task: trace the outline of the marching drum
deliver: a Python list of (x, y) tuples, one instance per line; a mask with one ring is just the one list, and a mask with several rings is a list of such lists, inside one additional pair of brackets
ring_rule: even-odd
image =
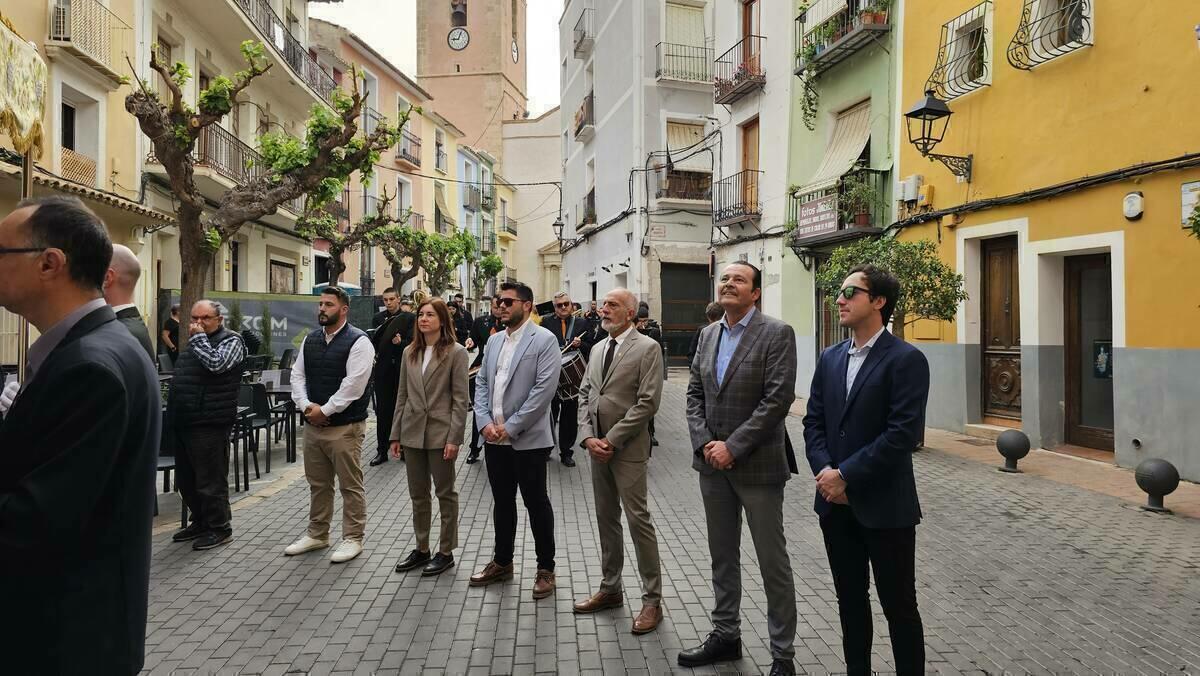
[(560, 380), (556, 394), (557, 399), (574, 399), (578, 396), (586, 371), (586, 364), (581, 353), (577, 351), (573, 351), (561, 356), (561, 369)]

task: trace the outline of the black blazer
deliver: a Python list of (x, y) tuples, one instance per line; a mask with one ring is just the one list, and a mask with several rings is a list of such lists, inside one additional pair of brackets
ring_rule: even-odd
[(542, 326), (548, 329), (556, 338), (560, 349), (578, 336), (581, 341), (579, 349), (585, 360), (589, 358), (593, 342), (594, 335), (591, 322), (583, 317), (567, 317), (567, 336), (563, 335), (560, 317), (554, 315), (542, 318)]
[(473, 319), (470, 336), (476, 350), (476, 355), (469, 368), (481, 365), (484, 354), (484, 349), (490, 337), (493, 333), (492, 328), (497, 332), (504, 330), (498, 319), (492, 316), (490, 311)]
[[(804, 420), (806, 454), (814, 475), (827, 465), (839, 469), (846, 481), (849, 505), (858, 521), (867, 528), (898, 528), (916, 525), (921, 518), (911, 456), (921, 440), (930, 380), (927, 358), (916, 348), (884, 331), (870, 350), (847, 397), (846, 376), (850, 339), (823, 351), (816, 368)], [(814, 510), (824, 517), (831, 506), (817, 493)]]
[(149, 355), (152, 362), (156, 359), (154, 344), (149, 336), (147, 328), (136, 307), (128, 307), (116, 313), (117, 320), (126, 327), (129, 332), (135, 337)]
[[(376, 328), (372, 335), (372, 340), (376, 354), (376, 359), (373, 374), (377, 392), (382, 389), (386, 393), (394, 393), (398, 385), (400, 366), (403, 350), (412, 341), (415, 322), (415, 314), (407, 312), (400, 312), (395, 315), (385, 318), (384, 322)], [(399, 333), (402, 341), (398, 344), (392, 343), (392, 338)]]
[(160, 440), (160, 395), (156, 376), (140, 345), (118, 321), (108, 306), (86, 315), (53, 350), (11, 408), (0, 431), (0, 597), (5, 609), (0, 615), (0, 646), (7, 673), (137, 673), (143, 666), (157, 458)]

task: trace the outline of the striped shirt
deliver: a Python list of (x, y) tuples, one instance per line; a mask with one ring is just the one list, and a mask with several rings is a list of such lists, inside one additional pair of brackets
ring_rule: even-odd
[(212, 345), (207, 334), (203, 333), (197, 333), (189, 338), (189, 348), (205, 369), (216, 374), (225, 373), (241, 363), (245, 357), (245, 349), (243, 341), (238, 337), (234, 339), (227, 339), (215, 346)]

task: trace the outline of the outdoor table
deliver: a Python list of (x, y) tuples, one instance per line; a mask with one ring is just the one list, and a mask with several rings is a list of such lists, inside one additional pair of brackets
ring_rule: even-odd
[(295, 403), (292, 399), (290, 386), (277, 386), (267, 388), (268, 395), (274, 398), (277, 404), (281, 399), (285, 406), (286, 419), (285, 426), (286, 445), (285, 462), (295, 462), (297, 458), (296, 439), (296, 423), (295, 418), (296, 410)]

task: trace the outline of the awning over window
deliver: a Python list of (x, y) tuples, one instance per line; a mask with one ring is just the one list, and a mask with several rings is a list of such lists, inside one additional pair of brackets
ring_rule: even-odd
[(450, 226), (456, 226), (456, 221), (454, 214), (448, 206), (446, 201), (444, 185), (440, 184), (435, 184), (435, 205), (441, 216), (443, 222)]
[(821, 163), (811, 179), (797, 192), (800, 196), (831, 187), (854, 166), (870, 139), (870, 105), (869, 101), (840, 113), (836, 121), (832, 138), (827, 148)]
[(704, 138), (704, 125), (687, 123), (667, 122), (667, 145), (672, 157), (673, 166), (676, 171), (683, 171), (712, 173), (713, 156), (710, 152), (702, 151), (703, 146), (696, 145)]

